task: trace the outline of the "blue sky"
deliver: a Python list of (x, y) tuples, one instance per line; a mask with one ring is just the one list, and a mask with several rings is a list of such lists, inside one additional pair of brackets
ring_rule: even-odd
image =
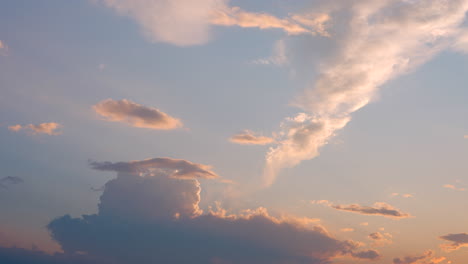
[[(312, 244), (309, 258), (301, 262), (296, 258), (304, 244), (297, 243), (298, 250), (272, 244), (288, 254), (276, 257), (286, 263), (420, 263), (463, 263), (467, 258), (468, 234), (467, 170), (468, 144), (467, 102), (468, 36), (465, 18), (468, 2), (464, 0), (444, 1), (363, 0), (349, 1), (226, 1), (204, 0), (199, 2), (154, 0), (38, 1), (17, 0), (4, 3), (0, 13), (0, 143), (1, 179), (5, 179), (5, 188), (0, 188), (0, 245), (4, 251), (14, 246), (26, 248), (24, 255), (39, 253), (30, 249), (32, 245), (51, 254), (74, 255), (67, 246), (74, 236), (64, 231), (65, 240), (52, 235), (62, 232), (53, 223), (68, 225), (65, 215), (78, 219), (85, 213), (106, 219), (137, 214), (139, 221), (150, 221), (144, 207), (138, 213), (123, 207), (108, 215), (97, 205), (110, 206), (119, 200), (133, 199), (132, 193), (143, 193), (141, 199), (160, 199), (176, 183), (201, 187), (200, 199), (193, 202), (205, 213), (185, 216), (199, 224), (179, 222), (180, 228), (203, 230), (211, 209), (218, 204), (239, 221), (244, 220), (254, 225), (256, 215), (271, 224), (284, 221), (300, 230), (297, 218), (310, 218), (305, 234), (317, 235), (313, 225), (326, 229), (336, 247), (330, 247), (328, 255), (316, 255)], [(383, 213), (369, 214), (336, 208), (350, 204), (382, 210), (376, 202), (412, 217), (396, 217)], [(224, 254), (209, 256), (211, 263), (250, 263), (244, 248), (236, 248), (236, 259)], [(233, 242), (223, 223), (227, 216), (213, 213), (219, 222), (219, 233), (207, 237), (222, 236), (226, 246)], [(159, 190), (160, 196), (139, 188), (160, 182), (151, 179), (160, 177), (168, 189)], [(94, 257), (113, 259), (93, 246), (82, 250), (94, 261)], [(89, 162), (112, 162), (107, 172), (92, 168)], [(220, 178), (213, 180), (202, 176), (206, 164)], [(175, 118), (184, 126), (167, 128), (162, 123)], [(257, 261), (270, 263), (255, 243)], [(357, 257), (357, 252), (378, 252), (378, 257)], [(177, 180), (176, 173), (184, 169), (196, 171)], [(148, 165), (139, 161), (154, 158), (170, 158)], [(387, 238), (374, 241), (367, 236), (377, 232)], [(366, 244), (358, 247), (341, 244), (349, 240)], [(24, 182), (14, 184), (5, 177), (20, 177)], [(218, 242), (214, 240), (199, 252), (209, 251)], [(179, 208), (179, 204), (167, 204), (158, 209)], [(96, 107), (106, 99), (110, 103), (99, 111)], [(125, 191), (113, 197), (120, 183)], [(394, 258), (417, 257), (399, 262)], [(440, 239), (451, 234), (461, 235), (454, 238)], [(451, 242), (457, 249), (443, 247)], [(125, 172), (116, 165), (132, 168)], [(155, 230), (171, 230), (158, 226)]]

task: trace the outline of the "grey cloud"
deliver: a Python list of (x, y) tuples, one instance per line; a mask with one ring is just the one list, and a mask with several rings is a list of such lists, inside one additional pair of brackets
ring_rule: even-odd
[(23, 179), (19, 177), (13, 176), (5, 176), (7, 177), (0, 178), (0, 187), (5, 188), (6, 188), (10, 185), (17, 184), (19, 184), (23, 182)]
[(388, 204), (380, 202), (374, 203), (374, 206), (365, 206), (357, 204), (341, 205), (337, 204), (333, 204), (332, 202), (325, 200), (321, 200), (317, 201), (311, 201), (312, 204), (322, 204), (330, 207), (337, 210), (345, 211), (359, 214), (368, 215), (375, 215), (387, 217), (396, 219), (407, 218), (413, 217), (410, 214), (402, 212), (402, 211)]
[(455, 234), (450, 234), (442, 236), (439, 238), (450, 242), (450, 244), (445, 244), (441, 245), (441, 248), (447, 251), (451, 251), (456, 250), (463, 247), (468, 247), (468, 234), (466, 233), (459, 233)]

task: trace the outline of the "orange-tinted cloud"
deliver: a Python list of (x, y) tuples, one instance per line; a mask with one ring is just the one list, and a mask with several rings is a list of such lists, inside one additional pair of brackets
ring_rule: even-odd
[(458, 191), (466, 191), (466, 189), (464, 188), (457, 187), (454, 185), (450, 184), (446, 184), (442, 186), (445, 188), (450, 189)]
[(247, 130), (243, 132), (235, 135), (230, 138), (229, 140), (234, 143), (246, 145), (265, 145), (274, 142), (273, 138), (255, 134), (254, 132)]
[(141, 105), (126, 99), (120, 100), (118, 101), (110, 99), (106, 99), (93, 106), (93, 108), (97, 114), (101, 115), (105, 120), (113, 122), (122, 122), (134, 127), (154, 129), (155, 130), (169, 130), (179, 128), (183, 126), (181, 121), (155, 108)]
[(59, 124), (54, 122), (49, 122), (51, 123), (46, 123), (36, 124), (38, 125), (31, 124), (23, 126), (18, 124), (16, 125), (10, 126), (7, 128), (11, 131), (18, 132), (22, 130), (25, 130), (33, 134), (41, 134), (54, 135), (58, 135), (62, 132), (58, 130), (63, 126)]
[(442, 236), (439, 238), (450, 242), (452, 243), (448, 244), (444, 244), (440, 246), (443, 250), (450, 251), (458, 250), (459, 249), (463, 247), (468, 247), (468, 234), (466, 233), (459, 233), (457, 234), (450, 234)]
[(371, 215), (382, 216), (397, 219), (408, 218), (412, 217), (409, 213), (405, 213), (394, 207), (388, 204), (380, 202), (375, 203), (373, 206), (363, 206), (358, 204), (354, 204), (344, 205), (334, 204), (326, 200), (320, 200), (318, 201), (311, 201), (312, 204), (322, 204), (338, 210), (349, 212), (366, 215)]
[[(408, 256), (401, 258), (394, 258), (393, 260), (393, 264), (437, 264), (442, 262), (446, 260), (446, 258), (444, 257), (435, 257), (434, 255), (434, 251), (430, 250), (419, 256)], [(449, 262), (448, 262), (446, 263), (451, 263)]]

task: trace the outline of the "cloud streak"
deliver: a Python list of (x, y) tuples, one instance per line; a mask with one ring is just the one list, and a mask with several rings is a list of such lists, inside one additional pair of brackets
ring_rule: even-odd
[(235, 135), (230, 138), (229, 140), (233, 143), (245, 145), (265, 145), (270, 144), (275, 141), (274, 140), (273, 138), (260, 135), (256, 134), (251, 131), (247, 130), (243, 132)]
[(378, 202), (371, 206), (364, 206), (357, 204), (342, 205), (338, 204), (334, 204), (326, 200), (320, 200), (318, 201), (311, 201), (312, 204), (322, 204), (334, 209), (342, 211), (350, 212), (365, 215), (371, 215), (382, 216), (395, 219), (400, 219), (413, 217), (410, 214), (402, 212), (402, 211), (388, 204), (382, 202)]
[(281, 126), (280, 137), (277, 146), (271, 148), (266, 157), (264, 180), (266, 187), (274, 182), (276, 176), (282, 168), (294, 167), (303, 161), (311, 159), (319, 155), (320, 148), (327, 144), (333, 136), (351, 120), (351, 114), (370, 103), (378, 92), (378, 88), (390, 80), (409, 72), (426, 62), (442, 51), (450, 48), (461, 36), (460, 30), (468, 7), (468, 0), (441, 1), (437, 0), (419, 1), (403, 1), (397, 0), (375, 1), (362, 0), (358, 1), (332, 1), (327, 11), (331, 17), (341, 17), (343, 22), (335, 21), (334, 27), (345, 34), (331, 39), (338, 47), (335, 56), (322, 63), (318, 77), (313, 85), (296, 98), (295, 103), (304, 112), (285, 120)]
[(43, 123), (35, 125), (36, 124), (31, 124), (23, 126), (18, 124), (17, 125), (9, 126), (8, 128), (10, 131), (17, 132), (24, 130), (30, 133), (35, 134), (57, 135), (59, 135), (63, 132), (59, 131), (63, 126), (61, 124), (53, 122), (49, 122), (51, 123)]
[(156, 108), (144, 106), (125, 99), (120, 100), (106, 99), (93, 106), (96, 113), (103, 117), (106, 121), (115, 122), (120, 122), (134, 127), (151, 129), (156, 130), (170, 130), (182, 127), (183, 125), (179, 119), (172, 117)]

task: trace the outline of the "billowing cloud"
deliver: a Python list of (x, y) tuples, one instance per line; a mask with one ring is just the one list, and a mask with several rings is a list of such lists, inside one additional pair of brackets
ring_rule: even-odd
[(273, 138), (255, 134), (254, 132), (247, 130), (243, 132), (235, 135), (230, 138), (230, 141), (234, 143), (248, 145), (265, 145), (274, 142)]
[(372, 260), (378, 259), (381, 255), (375, 250), (357, 251), (361, 243), (338, 240), (330, 235), (322, 226), (310, 226), (311, 222), (292, 217), (278, 218), (271, 216), (266, 209), (246, 210), (237, 214), (230, 214), (222, 208), (204, 213), (199, 207), (201, 187), (196, 179), (181, 179), (172, 177), (171, 173), (160, 172), (145, 174), (126, 174), (119, 170), (117, 178), (107, 182), (98, 207), (98, 213), (75, 218), (66, 215), (53, 220), (48, 226), (51, 235), (60, 245), (64, 252), (61, 256), (75, 256), (80, 255), (86, 258), (99, 260), (103, 263), (125, 264), (130, 263), (231, 263), (254, 264), (269, 263), (326, 264), (336, 257), (343, 257)]
[(29, 133), (36, 134), (58, 135), (60, 135), (62, 131), (58, 131), (62, 128), (62, 125), (54, 122), (49, 122), (51, 123), (43, 123), (35, 125), (36, 124), (31, 124), (23, 126), (18, 124), (16, 125), (10, 126), (7, 128), (11, 131), (18, 132), (22, 130), (28, 131)]
[(354, 204), (344, 205), (334, 204), (326, 200), (320, 200), (318, 201), (311, 201), (312, 204), (322, 204), (338, 210), (350, 212), (359, 214), (368, 215), (374, 215), (397, 219), (408, 218), (412, 217), (409, 213), (405, 213), (394, 207), (388, 204), (382, 202), (378, 202), (371, 206), (363, 206), (358, 204)]
[(322, 14), (293, 15), (286, 18), (278, 18), (272, 15), (265, 13), (255, 13), (245, 11), (238, 7), (230, 7), (227, 0), (200, 0), (196, 1), (188, 0), (95, 0), (113, 9), (119, 14), (133, 18), (140, 24), (145, 34), (151, 41), (158, 42), (165, 42), (181, 46), (196, 45), (207, 43), (211, 38), (212, 25), (225, 26), (236, 26), (249, 28), (272, 29), (281, 29), (290, 35), (305, 34), (314, 34), (327, 35), (325, 25), (329, 19), (328, 15)]
[(409, 72), (426, 62), (442, 51), (451, 47), (460, 37), (460, 30), (465, 19), (465, 14), (468, 9), (468, 0), (442, 1), (438, 0), (416, 1), (389, 0), (381, 1), (360, 0), (353, 1), (332, 0), (327, 8), (331, 17), (340, 17), (341, 19), (333, 20), (334, 30), (343, 34), (331, 38), (337, 48), (335, 56), (320, 64), (320, 71), (313, 86), (307, 89), (295, 100), (295, 104), (304, 112), (285, 120), (282, 124), (277, 146), (271, 148), (266, 157), (264, 180), (266, 187), (272, 183), (280, 169), (295, 166), (305, 160), (311, 159), (319, 155), (320, 148), (327, 144), (333, 136), (351, 120), (351, 114), (365, 106), (374, 99), (379, 87), (390, 80)]
[(448, 244), (445, 244), (441, 245), (441, 248), (447, 251), (453, 251), (463, 247), (468, 247), (468, 234), (466, 233), (460, 233), (456, 234), (450, 234), (443, 236), (439, 238), (450, 242), (452, 243)]
[(22, 183), (23, 181), (23, 179), (19, 177), (15, 176), (5, 176), (7, 177), (0, 178), (0, 188), (8, 188), (9, 185), (18, 184)]
[(450, 189), (458, 191), (466, 191), (466, 189), (464, 188), (458, 187), (454, 185), (450, 184), (446, 184), (442, 186), (445, 188)]
[(93, 169), (103, 171), (114, 171), (119, 173), (136, 174), (136, 175), (144, 173), (161, 172), (161, 171), (167, 173), (170, 177), (184, 179), (194, 179), (199, 178), (212, 179), (220, 177), (211, 170), (211, 166), (192, 162), (180, 159), (164, 158), (153, 158), (139, 161), (119, 162), (99, 162), (91, 161), (90, 165)]
[[(407, 256), (403, 258), (394, 258), (393, 260), (393, 264), (436, 264), (444, 262), (447, 259), (444, 257), (435, 257), (433, 251), (430, 250), (419, 256)], [(448, 262), (446, 263), (450, 263), (452, 262)]]
[(172, 117), (156, 108), (144, 106), (133, 102), (129, 100), (123, 99), (118, 101), (110, 99), (106, 99), (93, 106), (95, 112), (105, 118), (105, 120), (113, 122), (122, 122), (134, 127), (154, 129), (155, 130), (169, 130), (182, 127), (182, 123), (179, 119)]

